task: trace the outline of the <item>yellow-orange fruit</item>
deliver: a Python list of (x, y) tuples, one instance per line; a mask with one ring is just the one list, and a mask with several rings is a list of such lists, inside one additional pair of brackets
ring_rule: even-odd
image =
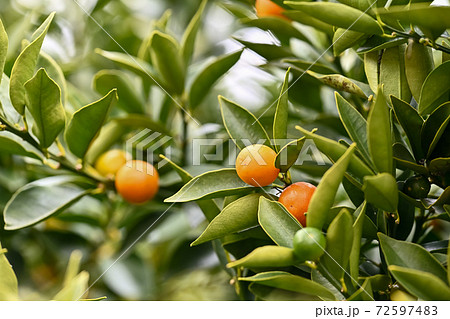
[(133, 204), (142, 204), (152, 199), (157, 193), (159, 189), (159, 176), (157, 170), (149, 163), (142, 161), (129, 161), (119, 169), (116, 175), (115, 184), (117, 192), (127, 201)]
[(314, 185), (304, 182), (297, 182), (287, 187), (282, 193), (279, 198), (279, 202), (283, 204), (288, 211), (300, 222), (303, 227), (306, 227), (306, 217), (305, 213), (307, 212), (310, 201), (313, 194), (316, 189)]

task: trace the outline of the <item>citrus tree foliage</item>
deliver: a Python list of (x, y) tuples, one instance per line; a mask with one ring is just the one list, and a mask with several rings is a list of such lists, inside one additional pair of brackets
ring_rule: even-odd
[[(31, 36), (13, 40), (0, 22), (0, 106), (0, 152), (5, 166), (21, 165), (22, 170), (0, 171), (4, 228), (0, 238), (12, 243), (18, 235), (29, 241), (35, 236), (46, 246), (61, 246), (61, 241), (72, 241), (87, 255), (84, 266), (97, 275), (102, 275), (100, 293), (126, 299), (155, 298), (158, 279), (178, 273), (182, 264), (187, 268), (200, 268), (213, 250), (223, 269), (214, 278), (229, 275), (238, 298), (252, 300), (385, 300), (399, 287), (418, 300), (450, 300), (448, 223), (450, 219), (450, 44), (448, 35), (450, 8), (430, 6), (428, 2), (387, 1), (272, 1), (283, 7), (281, 16), (256, 16), (253, 1), (219, 1), (216, 5), (233, 16), (241, 30), (270, 33), (269, 42), (259, 43), (236, 34), (232, 40), (241, 48), (203, 61), (195, 55), (209, 2), (203, 0), (178, 36), (170, 27), (170, 10), (152, 24), (151, 29), (131, 53), (110, 43), (94, 51), (101, 67), (93, 76), (92, 87), (97, 94), (82, 94), (65, 76), (63, 68), (41, 49), (57, 16), (50, 14)], [(152, 202), (143, 206), (130, 206), (117, 197), (111, 180), (100, 175), (93, 166), (97, 158), (108, 149), (121, 145), (142, 128), (170, 137), (173, 156), (152, 157), (153, 163), (163, 162), (160, 192)], [(196, 136), (221, 140), (221, 146), (242, 149), (249, 144), (265, 144), (277, 152), (276, 166), (281, 171), (276, 182), (264, 188), (244, 184), (227, 158), (211, 161), (206, 160), (215, 150), (201, 150), (201, 165), (195, 165), (188, 155), (190, 139)], [(257, 109), (247, 107), (224, 92), (216, 98), (215, 84), (243, 57), (243, 51), (261, 59), (260, 71), (271, 74), (276, 83), (265, 88), (269, 101)], [(325, 234), (325, 252), (314, 262), (300, 257), (293, 246), (295, 234), (303, 227), (277, 200), (280, 191), (296, 181), (308, 181), (318, 186), (308, 206), (306, 224)], [(71, 256), (61, 291), (48, 299), (69, 300), (87, 298), (89, 274), (80, 270), (81, 257), (78, 251)], [(0, 246), (0, 299), (19, 299), (16, 278)], [(137, 244), (132, 255), (120, 260), (114, 269), (107, 268), (164, 216), (162, 226), (150, 231), (150, 243)], [(198, 209), (203, 213), (206, 222), (190, 228), (185, 211)], [(128, 290), (113, 282), (116, 269), (124, 269)], [(214, 121), (218, 129), (198, 133), (198, 127)], [(7, 46), (14, 44), (18, 54), (11, 57)], [(102, 0), (91, 13), (102, 12)], [(146, 150), (133, 149), (136, 158)], [(16, 26), (13, 37), (22, 37)], [(153, 153), (164, 152), (160, 146)], [(16, 184), (2, 181), (16, 179)], [(307, 145), (313, 153), (304, 152)]]

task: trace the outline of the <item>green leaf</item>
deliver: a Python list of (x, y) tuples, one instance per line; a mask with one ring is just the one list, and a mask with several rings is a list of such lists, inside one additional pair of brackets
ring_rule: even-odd
[(327, 242), (326, 249), (326, 253), (322, 256), (320, 261), (323, 265), (334, 278), (342, 282), (345, 271), (346, 270), (350, 260), (350, 256), (352, 248), (354, 232), (353, 227), (353, 218), (347, 209), (344, 208), (334, 219), (328, 228), (326, 238)]
[(334, 32), (333, 27), (333, 26), (329, 24), (318, 19), (312, 17), (312, 16), (301, 11), (290, 10), (283, 12), (285, 16), (304, 25), (311, 26), (315, 29), (319, 31), (321, 31), (327, 34), (332, 36)]
[(368, 117), (367, 126), (368, 145), (372, 160), (379, 172), (393, 173), (393, 153), (392, 148), (391, 125), (389, 110), (381, 88), (379, 88), (375, 102), (372, 106)]
[(301, 229), (301, 225), (298, 222), (285, 208), (281, 203), (277, 202), (261, 197), (259, 202), (258, 217), (259, 224), (267, 234), (277, 245), (292, 248), (293, 246), (293, 239), (296, 232)]
[(265, 272), (257, 274), (251, 277), (242, 277), (238, 279), (242, 281), (247, 281), (271, 287), (295, 292), (307, 295), (317, 296), (324, 300), (335, 300), (334, 294), (327, 289), (321, 285), (310, 280), (302, 277), (293, 275), (289, 273), (280, 271), (274, 271), (270, 272)]
[(9, 86), (10, 82), (8, 76), (3, 73), (3, 79), (0, 84), (0, 113), (3, 117), (3, 121), (7, 121), (12, 124), (16, 124), (20, 123), (21, 119), (21, 115), (16, 111), (11, 102), (9, 94)]
[(269, 61), (282, 59), (287, 58), (294, 57), (295, 55), (288, 47), (271, 44), (261, 43), (257, 43), (246, 41), (242, 39), (237, 38), (233, 38), (249, 49), (253, 51), (264, 58)]
[(378, 51), (374, 51), (372, 52), (364, 53), (364, 68), (368, 83), (370, 87), (373, 92), (377, 92), (379, 83), (379, 53)]
[(33, 132), (38, 139), (42, 148), (46, 149), (51, 146), (59, 134), (64, 129), (65, 123), (65, 111), (61, 101), (61, 92), (59, 87), (48, 75), (44, 69), (40, 69), (35, 76), (24, 84), (26, 95), (27, 107), (34, 119)]
[(374, 176), (368, 176), (364, 178), (364, 182), (363, 189), (365, 196), (365, 198), (368, 202), (385, 211), (391, 212), (395, 212), (397, 210), (398, 202), (398, 188), (395, 177), (388, 173), (381, 173)]
[(309, 71), (307, 73), (315, 77), (324, 84), (336, 89), (350, 93), (360, 97), (367, 100), (367, 96), (357, 83), (354, 81), (346, 77), (339, 74), (334, 74), (319, 76), (315, 75), (313, 72)]
[(382, 19), (394, 19), (406, 24), (410, 24), (418, 26), (425, 34), (425, 35), (433, 40), (437, 38), (448, 28), (450, 28), (450, 22), (448, 18), (450, 15), (450, 7), (446, 6), (431, 6), (427, 3), (419, 3), (415, 4), (411, 4), (407, 7), (399, 5), (400, 6), (392, 6), (387, 10), (383, 8), (379, 8), (376, 10)]
[(275, 246), (263, 246), (255, 249), (251, 253), (244, 257), (238, 260), (231, 262), (227, 265), (228, 268), (243, 267), (252, 269), (259, 268), (271, 268), (286, 267), (291, 266), (296, 264), (293, 252), (293, 249), (285, 247)]
[(61, 97), (62, 103), (64, 106), (66, 101), (68, 92), (67, 83), (65, 78), (64, 73), (60, 65), (48, 54), (41, 50), (37, 65), (40, 67), (45, 69), (49, 76), (51, 78), (57, 83), (61, 90)]
[(82, 254), (80, 250), (74, 250), (71, 254), (69, 260), (66, 270), (66, 273), (65, 273), (63, 285), (65, 286), (69, 285), (72, 280), (76, 277), (80, 270), (80, 266), (82, 257)]
[(207, 3), (207, 0), (203, 0), (200, 5), (198, 10), (194, 16), (191, 20), (184, 33), (181, 42), (181, 54), (183, 58), (185, 65), (189, 65), (193, 55), (197, 34), (201, 24), (201, 18), (203, 14), (205, 7)]
[[(207, 220), (210, 222), (221, 212), (214, 200), (200, 200), (196, 202), (197, 204), (203, 212)], [(160, 155), (161, 158), (169, 163), (169, 164), (177, 173), (180, 177), (184, 183), (187, 183), (194, 178), (189, 173), (169, 159), (163, 155)]]
[(363, 202), (354, 213), (354, 216), (357, 218), (353, 224), (353, 241), (351, 247), (352, 247), (349, 259), (349, 263), (350, 275), (353, 279), (353, 282), (357, 281), (359, 277), (359, 273), (360, 255), (361, 242), (366, 214), (366, 202)]
[(10, 264), (5, 255), (7, 249), (3, 249), (0, 242), (0, 301), (14, 301), (18, 300), (18, 285), (17, 278)]
[(428, 159), (429, 158), (443, 135), (450, 121), (450, 102), (446, 102), (435, 109), (429, 116), (425, 122), (422, 128), (421, 136), (422, 144), (422, 148), (427, 151), (426, 155)]
[(356, 144), (352, 144), (341, 157), (323, 176), (319, 184), (310, 201), (307, 213), (307, 227), (314, 227), (320, 230), (322, 229), (327, 219), (330, 209), (333, 205), (337, 191), (343, 179), (348, 166), (354, 153)]
[[(450, 240), (449, 243), (447, 251), (447, 265), (450, 265)], [(450, 272), (447, 268), (447, 272), (448, 282), (450, 285)], [(447, 206), (446, 210), (449, 215), (450, 215), (450, 208), (447, 204), (446, 206)]]
[(154, 66), (162, 76), (164, 80), (165, 86), (169, 88), (171, 93), (182, 94), (184, 90), (186, 72), (186, 67), (183, 59), (181, 55), (179, 45), (173, 37), (167, 34), (165, 34), (159, 31), (154, 31), (151, 37), (150, 53)]
[(294, 165), (298, 158), (301, 152), (305, 142), (305, 137), (300, 138), (300, 139), (292, 141), (287, 144), (279, 151), (275, 160), (275, 166), (280, 169), (281, 172), (286, 172)]
[(221, 96), (219, 96), (219, 100), (223, 122), (226, 129), (230, 137), (241, 150), (250, 144), (261, 144), (270, 145), (270, 140), (267, 133), (261, 124), (255, 116), (243, 107), (228, 100)]
[(69, 123), (65, 133), (65, 138), (70, 151), (75, 155), (82, 159), (83, 159), (95, 139), (98, 135), (103, 125), (110, 110), (117, 99), (116, 89), (114, 89), (101, 99), (80, 109), (74, 113)]
[(366, 278), (361, 286), (359, 286), (358, 290), (350, 296), (347, 300), (348, 301), (374, 301), (373, 294), (373, 290), (371, 284), (371, 280), (369, 276), (368, 278)]
[(426, 46), (415, 41), (410, 38), (405, 54), (405, 68), (406, 78), (412, 95), (416, 101), (420, 100), (421, 89), (425, 80), (429, 73), (433, 70), (434, 66), (431, 48), (426, 47)]
[(367, 161), (370, 161), (371, 157), (368, 147), (367, 136), (367, 123), (363, 116), (355, 108), (355, 107), (342, 97), (339, 93), (335, 92), (336, 103), (340, 118), (349, 136), (357, 145), (359, 151), (360, 151)]
[(93, 86), (95, 90), (103, 96), (115, 88), (117, 89), (118, 101), (117, 106), (124, 110), (126, 112), (140, 114), (144, 113), (145, 107), (145, 102), (142, 97), (137, 94), (136, 86), (133, 86), (133, 82), (124, 71), (117, 70), (102, 70), (95, 75), (93, 81)]
[(284, 43), (288, 43), (289, 39), (292, 38), (298, 39), (306, 42), (310, 42), (306, 36), (296, 28), (288, 21), (281, 19), (277, 17), (263, 17), (258, 19), (248, 18), (244, 18), (239, 21), (246, 26), (252, 27), (256, 27), (261, 29), (265, 31), (270, 31), (279, 39)]
[(283, 62), (293, 66), (299, 68), (297, 69), (305, 70), (309, 70), (322, 74), (334, 74), (338, 72), (331, 66), (317, 62), (316, 63), (312, 62), (310, 62), (298, 59), (285, 59), (281, 61)]
[[(377, 35), (373, 35), (359, 47), (356, 51), (358, 53), (374, 53), (378, 56), (379, 52), (378, 51), (389, 48), (398, 46), (402, 44), (407, 43), (407, 39), (401, 37), (391, 38), (385, 38)], [(376, 89), (373, 91), (376, 92)]]
[(447, 281), (447, 273), (445, 269), (431, 253), (430, 253), (418, 244), (397, 240), (389, 237), (381, 233), (378, 233), (381, 248), (386, 260), (387, 266), (396, 266), (403, 267), (418, 271), (430, 273), (432, 274), (441, 280)]
[(255, 190), (255, 188), (243, 182), (237, 174), (235, 169), (219, 169), (221, 170), (211, 171), (195, 177), (187, 183), (175, 194), (164, 201), (167, 202), (184, 202), (195, 201), (201, 199), (208, 199), (222, 197), (237, 194), (243, 194), (251, 192)]
[(220, 238), (226, 235), (238, 232), (253, 227), (258, 226), (258, 210), (259, 200), (262, 195), (260, 194), (250, 194), (234, 201), (225, 207), (220, 214), (213, 219), (206, 229), (191, 245), (192, 246), (198, 245), (214, 239)]
[(193, 81), (193, 83), (189, 91), (189, 99), (190, 107), (194, 109), (204, 100), (210, 90), (217, 81), (237, 63), (241, 56), (243, 51), (239, 49), (239, 51), (219, 57), (211, 63), (206, 66), (196, 77)]
[[(286, 73), (282, 88), (278, 99), (274, 118), (273, 129), (273, 137), (275, 141), (280, 140), (285, 140), (287, 137), (288, 115), (288, 109), (289, 101), (288, 96), (289, 82), (290, 68)], [(279, 151), (278, 147), (281, 147), (285, 145), (282, 145), (279, 146), (277, 142), (275, 142), (276, 151)]]
[(393, 265), (389, 266), (389, 270), (397, 281), (409, 292), (425, 301), (440, 301), (438, 300), (446, 301), (450, 300), (450, 288), (441, 279), (430, 273), (418, 270)]
[(382, 55), (380, 67), (380, 84), (383, 85), (383, 91), (386, 97), (392, 95), (408, 102), (411, 98), (411, 94), (405, 72), (405, 45), (401, 45), (399, 46), (385, 49)]
[(82, 271), (67, 285), (53, 297), (53, 300), (58, 301), (78, 301), (86, 294), (88, 289), (89, 273), (85, 271)]
[(424, 153), (422, 149), (421, 140), (416, 132), (421, 132), (424, 121), (415, 108), (403, 101), (394, 96), (391, 96), (391, 101), (395, 115), (398, 121), (401, 125), (406, 134), (410, 143), (412, 150), (416, 159), (419, 160), (424, 158)]
[(345, 50), (354, 46), (368, 36), (365, 33), (349, 30), (342, 28), (338, 28), (335, 32), (333, 36), (333, 52), (334, 56), (338, 56), (345, 51)]
[(369, 34), (384, 34), (382, 29), (375, 19), (374, 19), (369, 15), (357, 9), (338, 3), (313, 2), (311, 3), (286, 1), (285, 4), (297, 10), (299, 10), (315, 18), (332, 25), (342, 28), (361, 32)]
[(7, 204), (4, 211), (5, 230), (15, 230), (31, 226), (52, 216), (61, 212), (75, 203), (90, 192), (74, 184), (79, 183), (86, 183), (85, 179), (74, 176), (58, 176), (41, 179), (26, 185), (19, 189), (12, 197)]
[(423, 116), (427, 115), (433, 112), (439, 105), (448, 100), (449, 96), (450, 86), (447, 84), (450, 83), (450, 61), (446, 61), (434, 69), (426, 78), (421, 90), (418, 111)]
[(9, 43), (7, 34), (2, 22), (1, 18), (0, 20), (0, 84), (1, 82), (5, 63), (8, 50), (8, 45)]
[(403, 169), (410, 169), (418, 173), (426, 175), (429, 173), (426, 167), (422, 165), (416, 163), (416, 161), (413, 156), (410, 152), (405, 145), (397, 142), (393, 146), (393, 157), (397, 164), (397, 167)]
[[(318, 135), (308, 131), (302, 128), (303, 127), (296, 126), (297, 131), (298, 130), (308, 138), (312, 139), (315, 144), (319, 149), (323, 153), (332, 161), (335, 162), (347, 151), (347, 147), (335, 141)], [(348, 171), (355, 176), (361, 179), (367, 175), (373, 175), (372, 171), (360, 158), (355, 155), (353, 155), (350, 160), (348, 168)]]
[(10, 154), (15, 155), (24, 156), (37, 159), (43, 161), (43, 155), (34, 147), (16, 135), (12, 133), (4, 131), (6, 132), (0, 132), (0, 153), (5, 154)]
[(24, 84), (33, 76), (37, 63), (42, 44), (47, 33), (49, 27), (54, 17), (55, 13), (53, 11), (49, 16), (37, 30), (38, 34), (35, 34), (34, 40), (22, 51), (12, 67), (10, 82), (10, 93), (11, 101), (14, 107), (21, 115), (25, 115), (25, 107), (27, 103), (26, 98), (26, 94)]
[(139, 76), (147, 83), (158, 86), (162, 88), (167, 91), (168, 89), (163, 82), (156, 73), (152, 66), (145, 61), (135, 57), (129, 55), (124, 53), (118, 52), (105, 51), (100, 49), (96, 49), (95, 52), (109, 60), (114, 62), (125, 69), (130, 71)]

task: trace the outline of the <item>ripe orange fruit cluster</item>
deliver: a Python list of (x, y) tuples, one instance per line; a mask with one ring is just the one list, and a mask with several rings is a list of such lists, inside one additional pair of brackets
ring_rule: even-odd
[(95, 167), (99, 173), (108, 178), (115, 178), (115, 186), (118, 193), (128, 202), (134, 204), (142, 204), (152, 199), (157, 193), (159, 189), (159, 176), (157, 170), (150, 164), (143, 161), (129, 160), (129, 156), (127, 153), (120, 150), (110, 150), (100, 156), (95, 165)]
[(269, 0), (256, 0), (255, 5), (257, 16), (261, 18), (266, 17), (278, 17), (289, 20), (282, 13), (286, 10), (280, 6)]

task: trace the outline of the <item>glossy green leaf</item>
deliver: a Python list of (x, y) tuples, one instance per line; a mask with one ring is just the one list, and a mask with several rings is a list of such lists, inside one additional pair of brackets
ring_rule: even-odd
[[(391, 38), (386, 38), (381, 36), (373, 35), (362, 44), (356, 51), (358, 53), (375, 53), (378, 55), (378, 51), (389, 48), (398, 46), (402, 44), (407, 43), (407, 39), (401, 37)], [(373, 91), (376, 92), (376, 90)]]
[(330, 209), (333, 205), (337, 191), (343, 179), (355, 150), (356, 145), (352, 144), (341, 157), (323, 176), (319, 184), (310, 201), (307, 213), (307, 223), (308, 227), (314, 227), (321, 230), (323, 227), (328, 216)]
[(68, 93), (67, 81), (66, 81), (64, 73), (60, 65), (48, 54), (41, 50), (37, 65), (40, 67), (45, 69), (49, 76), (51, 78), (57, 83), (61, 91), (61, 96), (62, 104), (65, 105)]
[(144, 113), (145, 108), (145, 103), (142, 97), (137, 94), (135, 85), (133, 87), (133, 81), (129, 78), (127, 74), (119, 70), (102, 70), (95, 75), (93, 81), (93, 86), (95, 90), (103, 96), (115, 88), (117, 89), (118, 101), (117, 106), (119, 107), (128, 113), (135, 113), (137, 114)]
[[(158, 31), (154, 31), (151, 37), (150, 53), (154, 66), (162, 76), (164, 80), (165, 86), (169, 88), (172, 93), (182, 94), (184, 89), (186, 73), (186, 68), (185, 63), (181, 55), (179, 45), (174, 38), (167, 34)], [(170, 64), (166, 62), (170, 60)]]
[(162, 87), (164, 90), (168, 90), (168, 89), (163, 82), (156, 73), (153, 67), (145, 61), (136, 57), (131, 56), (124, 53), (118, 52), (107, 51), (96, 49), (95, 52), (109, 60), (114, 62), (125, 69), (130, 71), (139, 76), (148, 83)]
[(430, 273), (414, 269), (392, 265), (393, 266), (389, 266), (389, 270), (397, 281), (409, 292), (425, 301), (440, 301), (438, 300), (446, 301), (450, 300), (450, 289), (447, 284), (434, 275)]
[(353, 282), (358, 280), (359, 274), (360, 254), (361, 242), (366, 214), (366, 202), (363, 202), (354, 213), (354, 216), (357, 218), (353, 224), (353, 238), (352, 247), (349, 259), (349, 270), (350, 275), (353, 279)]
[(256, 189), (254, 187), (250, 186), (242, 181), (237, 174), (235, 169), (219, 169), (221, 170), (211, 171), (195, 177), (187, 183), (175, 194), (164, 201), (167, 202), (184, 202), (195, 201), (201, 199), (208, 199), (226, 196), (236, 194), (243, 194), (251, 192)]
[(374, 19), (369, 15), (357, 9), (338, 3), (312, 2), (311, 3), (287, 1), (285, 4), (297, 10), (299, 10), (315, 18), (338, 27), (370, 34), (381, 34), (383, 33), (382, 29), (375, 19)]
[(301, 227), (297, 220), (289, 213), (281, 203), (273, 201), (263, 197), (261, 197), (259, 202), (258, 217), (258, 222), (267, 234), (277, 245), (292, 248), (294, 235)]
[(59, 87), (48, 75), (44, 69), (40, 69), (35, 76), (24, 84), (26, 95), (27, 107), (33, 117), (34, 121), (33, 127), (32, 129), (34, 134), (38, 139), (42, 148), (46, 149), (51, 146), (59, 134), (64, 129), (65, 123), (65, 111), (61, 102), (61, 92)]
[[(289, 82), (290, 68), (286, 73), (279, 97), (278, 97), (273, 126), (273, 137), (275, 141), (280, 140), (285, 140), (287, 137), (288, 115), (288, 109), (289, 101), (288, 96)], [(284, 145), (279, 146), (277, 142), (275, 142), (276, 151), (279, 151), (278, 147), (283, 147)]]
[[(196, 202), (197, 204), (203, 212), (207, 220), (210, 222), (221, 212), (214, 200), (200, 200)], [(188, 183), (189, 181), (193, 179), (193, 176), (169, 159), (163, 155), (159, 155), (163, 160), (167, 161), (170, 166), (175, 170), (180, 177), (184, 183)]]
[(350, 138), (357, 144), (358, 150), (362, 153), (366, 160), (370, 161), (371, 156), (369, 152), (367, 138), (367, 123), (365, 119), (355, 108), (355, 107), (342, 97), (339, 93), (335, 92), (336, 103), (340, 118)]
[(70, 151), (75, 155), (82, 159), (86, 154), (95, 139), (98, 135), (103, 125), (110, 110), (116, 101), (117, 97), (116, 90), (114, 89), (101, 99), (80, 109), (74, 113), (69, 123), (65, 133), (65, 138)]
[(84, 179), (75, 176), (58, 176), (41, 179), (26, 185), (18, 190), (9, 201), (6, 206), (4, 212), (5, 230), (15, 230), (31, 226), (52, 216), (61, 212), (75, 203), (90, 192), (90, 191), (75, 185), (79, 183), (85, 183)]
[(426, 175), (429, 173), (426, 167), (422, 165), (416, 163), (416, 160), (404, 144), (398, 143), (393, 144), (393, 157), (396, 163), (398, 168), (403, 169), (410, 169), (418, 173)]
[(420, 101), (420, 95), (423, 84), (425, 80), (428, 75), (434, 68), (434, 66), (431, 48), (425, 46), (411, 39), (410, 39), (406, 49), (405, 56), (405, 71), (408, 84), (413, 97), (416, 101)]
[(240, 22), (247, 26), (252, 27), (256, 27), (261, 29), (265, 31), (269, 31), (273, 33), (279, 39), (283, 42), (288, 42), (290, 38), (295, 38), (307, 42), (309, 42), (308, 38), (288, 21), (284, 19), (280, 19), (279, 17), (262, 17), (257, 19), (245, 18), (240, 20)]
[(1, 18), (0, 20), (0, 84), (1, 82), (5, 63), (8, 50), (8, 45), (9, 43), (7, 34), (2, 22)]
[(3, 121), (7, 121), (12, 124), (16, 124), (20, 123), (21, 119), (21, 115), (16, 111), (11, 102), (9, 94), (9, 87), (10, 82), (8, 76), (5, 74), (3, 74), (3, 79), (0, 84), (0, 113), (3, 117)]
[(35, 34), (34, 40), (22, 51), (12, 67), (10, 81), (10, 93), (11, 101), (15, 109), (22, 115), (24, 115), (26, 103), (26, 94), (24, 84), (33, 76), (37, 63), (40, 50), (49, 27), (54, 17), (55, 13), (53, 11), (38, 29)]
[(389, 237), (381, 233), (378, 234), (381, 248), (386, 260), (387, 266), (396, 266), (408, 268), (423, 272), (427, 272), (432, 274), (441, 280), (447, 281), (447, 274), (445, 269), (431, 254), (418, 244), (397, 240)]
[(365, 33), (349, 30), (342, 28), (337, 28), (333, 36), (333, 52), (334, 56), (338, 56), (345, 51), (345, 50), (354, 46), (368, 36)]
[(447, 84), (450, 83), (450, 61), (448, 61), (443, 63), (434, 69), (426, 78), (421, 90), (418, 111), (423, 116), (427, 115), (433, 112), (439, 105), (448, 100), (450, 92), (450, 86)]
[(189, 65), (193, 55), (197, 36), (201, 23), (201, 19), (208, 0), (203, 0), (200, 5), (196, 13), (191, 20), (184, 33), (181, 42), (181, 52), (185, 65)]
[[(299, 126), (296, 126), (297, 131), (298, 130), (308, 138), (312, 139), (315, 144), (319, 149), (323, 153), (332, 161), (335, 162), (346, 152), (347, 148), (343, 145), (335, 141), (318, 135), (308, 131)], [(351, 157), (348, 168), (349, 172), (362, 180), (363, 177), (367, 175), (373, 175), (373, 171), (359, 158), (355, 155)]]
[(334, 74), (319, 76), (316, 75), (312, 72), (308, 70), (308, 74), (315, 76), (320, 82), (338, 90), (350, 93), (360, 97), (367, 100), (367, 96), (364, 92), (359, 85), (362, 85), (346, 77), (339, 74)]
[(412, 4), (405, 8), (405, 6), (391, 6), (388, 10), (381, 8), (377, 8), (377, 13), (380, 15), (381, 19), (396, 19), (403, 23), (408, 24), (416, 25), (429, 37), (435, 39), (441, 35), (447, 28), (450, 28), (450, 22), (448, 18), (450, 15), (450, 7), (446, 6), (429, 6), (429, 4), (421, 3)]
[(344, 274), (349, 264), (353, 241), (354, 232), (353, 225), (354, 221), (352, 216), (347, 209), (344, 208), (334, 219), (328, 228), (326, 238), (327, 242), (326, 249), (326, 253), (322, 256), (320, 261), (330, 274), (339, 281), (342, 282)]
[(364, 178), (364, 182), (363, 189), (365, 196), (365, 198), (368, 202), (385, 211), (391, 212), (395, 212), (397, 210), (398, 202), (398, 188), (395, 177), (388, 173), (381, 173), (374, 176), (368, 176)]
[(373, 162), (378, 171), (381, 172), (391, 173), (393, 171), (392, 148), (391, 124), (388, 106), (384, 97), (382, 89), (379, 88), (375, 102), (372, 105), (367, 122), (367, 133), (369, 150)]
[(379, 83), (379, 52), (377, 51), (372, 51), (374, 52), (369, 52), (364, 54), (364, 70), (370, 87), (373, 92), (377, 92)]
[[(341, 301), (345, 300), (345, 297), (340, 290), (335, 287), (326, 277), (321, 274), (319, 270), (315, 269), (314, 268), (311, 272), (311, 280), (322, 285), (324, 287), (331, 291), (334, 295), (335, 296), (335, 300)], [(337, 286), (339, 286), (338, 283)]]
[(282, 59), (285, 58), (290, 58), (296, 56), (289, 48), (282, 46), (272, 44), (262, 43), (257, 43), (246, 41), (242, 39), (238, 38), (233, 38), (249, 49), (253, 51), (264, 58), (269, 61)]
[(450, 158), (436, 158), (432, 160), (431, 160), (428, 166), (429, 171), (433, 173), (437, 173), (441, 172), (445, 174), (446, 172), (450, 171)]
[(3, 154), (9, 154), (23, 156), (43, 160), (43, 155), (34, 147), (16, 135), (12, 133), (8, 132), (0, 132), (0, 152)]
[(258, 210), (259, 200), (262, 195), (260, 194), (250, 194), (234, 201), (225, 207), (220, 214), (215, 217), (210, 223), (206, 229), (191, 245), (192, 246), (198, 245), (214, 239), (220, 238), (226, 235), (238, 232), (253, 227), (258, 226)]
[(267, 133), (261, 124), (255, 116), (243, 107), (228, 100), (221, 96), (219, 96), (219, 101), (221, 109), (222, 119), (225, 127), (230, 137), (241, 150), (250, 144), (263, 144), (270, 145), (270, 140)]
[(392, 95), (403, 100), (408, 101), (411, 99), (411, 94), (406, 77), (405, 70), (405, 45), (401, 45), (399, 46), (385, 49), (382, 55), (380, 66), (380, 84), (383, 85), (383, 92), (387, 98)]
[(252, 269), (259, 268), (269, 268), (286, 267), (291, 266), (296, 264), (293, 252), (293, 249), (285, 247), (275, 246), (263, 246), (257, 248), (245, 257), (229, 263), (227, 266), (229, 268), (239, 267), (243, 267)]
[[(447, 251), (447, 265), (450, 265), (450, 240), (449, 243)], [(447, 268), (447, 272), (448, 282), (450, 285), (450, 272)], [(446, 210), (449, 215), (450, 215), (450, 207), (449, 205), (445, 205), (447, 206)]]
[(239, 49), (239, 51), (219, 57), (211, 63), (206, 66), (196, 77), (193, 81), (192, 85), (189, 91), (189, 99), (190, 107), (194, 109), (204, 100), (210, 90), (217, 81), (237, 63), (241, 56), (243, 51)]
[(257, 274), (251, 277), (242, 277), (238, 279), (242, 281), (247, 281), (264, 285), (275, 288), (277, 288), (295, 292), (308, 295), (317, 296), (325, 300), (335, 300), (334, 295), (327, 289), (321, 285), (310, 280), (302, 277), (293, 275), (289, 273), (280, 271), (275, 271), (271, 272), (265, 272)]
[(331, 66), (318, 62), (309, 62), (304, 60), (296, 59), (285, 59), (281, 61), (283, 62), (296, 67), (299, 69), (304, 70), (309, 70), (322, 74), (334, 74), (338, 72)]
[(427, 159), (429, 158), (443, 135), (450, 121), (450, 102), (446, 102), (435, 109), (429, 116), (423, 125), (421, 133), (422, 147), (426, 152)]
[(282, 147), (280, 151), (279, 151), (275, 160), (275, 166), (280, 169), (281, 172), (286, 172), (294, 165), (298, 158), (304, 146), (305, 139), (304, 137), (297, 140), (292, 141)]
[(7, 252), (6, 249), (3, 249), (0, 242), (0, 301), (13, 301), (18, 300), (18, 283), (17, 278), (14, 272), (12, 267), (4, 254)]
[(315, 18), (310, 15), (305, 13), (301, 11), (294, 10), (284, 11), (284, 15), (289, 18), (302, 24), (309, 26), (311, 26), (317, 30), (321, 31), (329, 35), (333, 35), (334, 31), (332, 25)]
[(416, 159), (419, 160), (425, 157), (423, 152), (420, 138), (416, 132), (421, 132), (424, 121), (417, 111), (410, 105), (394, 96), (391, 96), (391, 101), (395, 115), (397, 119), (401, 125), (406, 134), (411, 145), (412, 150)]

